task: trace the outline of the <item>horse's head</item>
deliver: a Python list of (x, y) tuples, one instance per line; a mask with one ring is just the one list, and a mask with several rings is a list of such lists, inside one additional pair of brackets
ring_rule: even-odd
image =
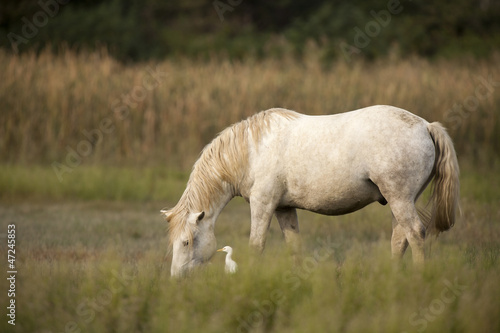
[(209, 260), (216, 251), (216, 241), (214, 233), (214, 222), (212, 218), (205, 216), (205, 212), (176, 214), (171, 211), (162, 211), (165, 215), (167, 220), (170, 224), (170, 238), (173, 249), (173, 254), (171, 268), (171, 276), (179, 277), (184, 275), (195, 267)]

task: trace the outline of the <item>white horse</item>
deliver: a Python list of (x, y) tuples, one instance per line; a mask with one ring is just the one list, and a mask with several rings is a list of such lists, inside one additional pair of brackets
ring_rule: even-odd
[[(297, 250), (300, 242), (296, 208), (328, 215), (340, 215), (350, 213), (376, 201), (384, 205), (389, 203), (393, 216), (392, 257), (402, 257), (408, 245), (412, 248), (414, 263), (422, 263), (424, 259), (423, 245), (426, 232), (442, 232), (453, 226), (459, 195), (459, 168), (453, 144), (445, 129), (437, 122), (431, 123), (405, 110), (390, 106), (374, 106), (354, 111), (326, 116), (308, 116), (284, 109), (272, 109), (261, 112), (226, 129), (204, 148), (192, 171), (184, 193), (174, 208), (162, 211), (170, 225), (170, 242), (173, 248), (171, 275), (177, 276), (210, 259), (216, 250), (214, 223), (225, 206), (234, 196), (241, 196), (250, 203), (251, 211), (250, 245), (260, 251), (264, 249), (267, 231), (274, 213), (288, 245)], [(414, 203), (434, 177), (432, 212), (421, 220)]]

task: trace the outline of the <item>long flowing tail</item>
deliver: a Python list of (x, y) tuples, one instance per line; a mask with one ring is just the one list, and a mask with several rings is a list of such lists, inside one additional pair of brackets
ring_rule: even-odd
[(445, 128), (439, 122), (435, 122), (428, 125), (429, 132), (434, 141), (436, 153), (436, 157), (434, 170), (435, 174), (431, 197), (433, 205), (430, 218), (430, 223), (427, 230), (431, 233), (439, 233), (450, 229), (454, 225), (456, 212), (459, 207), (460, 184), (459, 181), (459, 168), (456, 153), (452, 141)]

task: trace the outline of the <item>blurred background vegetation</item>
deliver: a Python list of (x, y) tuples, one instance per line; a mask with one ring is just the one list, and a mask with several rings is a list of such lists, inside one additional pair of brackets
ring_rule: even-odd
[(0, 160), (18, 171), (21, 166), (42, 165), (59, 181), (84, 165), (165, 167), (187, 173), (200, 151), (222, 129), (261, 110), (273, 107), (284, 107), (308, 114), (332, 114), (376, 104), (387, 104), (405, 108), (431, 121), (440, 121), (448, 128), (457, 147), (460, 163), (496, 169), (500, 160), (500, 98), (499, 90), (500, 1), (459, 0), (452, 3), (416, 1), (351, 1), (287, 0), (273, 1), (212, 0), (160, 1), (156, 0), (10, 1), (0, 3), (0, 103)]
[[(151, 0), (39, 0), (1, 0), (0, 11), (0, 235), (6, 236), (7, 224), (15, 224), (19, 268), (16, 327), (0, 320), (0, 332), (190, 332), (197, 331), (302, 332), (323, 331), (356, 332), (500, 332), (500, 242), (500, 121), (500, 0), (425, 1), (421, 0), (349, 1), (293, 0), (191, 0), (173, 1)], [(233, 200), (219, 217), (215, 231), (220, 246), (232, 245), (241, 271), (235, 276), (223, 275), (223, 255), (215, 255), (210, 265), (186, 281), (171, 280), (166, 224), (159, 212), (162, 207), (173, 207), (184, 190), (191, 167), (203, 147), (222, 129), (259, 111), (273, 107), (284, 107), (308, 114), (333, 114), (376, 104), (389, 104), (404, 108), (430, 121), (441, 121), (448, 129), (457, 149), (460, 168), (462, 214), (453, 229), (429, 244), (430, 259), (422, 271), (413, 269), (409, 252), (400, 267), (390, 262), (391, 211), (377, 204), (355, 213), (335, 218), (299, 211), (307, 265), (292, 265), (284, 250), (278, 223), (271, 223), (266, 251), (257, 264), (247, 248), (250, 225), (249, 207), (243, 199)], [(450, 302), (442, 303), (447, 281), (464, 287)], [(334, 248), (328, 260), (311, 262), (314, 252)], [(282, 302), (262, 311), (276, 290), (283, 292)], [(117, 275), (126, 277), (123, 288), (115, 289)], [(8, 279), (0, 279), (0, 290), (8, 290)], [(7, 242), (0, 241), (0, 252), (7, 253)], [(290, 281), (300, 282), (292, 289)]]
[[(223, 54), (232, 58), (280, 56), (288, 51), (299, 57), (303, 55), (310, 42), (320, 45), (321, 59), (328, 61), (341, 56), (340, 43), (345, 42), (352, 45), (356, 33), (355, 26), (364, 31), (366, 24), (374, 18), (372, 11), (377, 13), (391, 6), (398, 8), (398, 13), (391, 16), (390, 27), (381, 29), (380, 33), (362, 53), (362, 57), (373, 59), (393, 52), (401, 56), (417, 55), (427, 57), (454, 57), (466, 54), (482, 57), (487, 56), (497, 49), (500, 42), (500, 1), (490, 0), (465, 0), (432, 2), (421, 0), (405, 1), (389, 0), (385, 1), (365, 0), (361, 1), (289, 0), (270, 1), (186, 0), (182, 1), (136, 0), (105, 0), (59, 1), (66, 4), (59, 4), (54, 0), (31, 1), (25, 0), (5, 0), (0, 5), (0, 46), (12, 51), (12, 44), (7, 35), (11, 32), (21, 36), (25, 18), (32, 23), (40, 25), (39, 32), (26, 43), (18, 44), (18, 51), (41, 50), (48, 46), (55, 47), (63, 43), (73, 49), (92, 50), (107, 45), (112, 56), (123, 61), (162, 59), (167, 56), (181, 56), (204, 57), (214, 54)], [(48, 20), (44, 20), (43, 14), (36, 14), (47, 7), (49, 14)]]

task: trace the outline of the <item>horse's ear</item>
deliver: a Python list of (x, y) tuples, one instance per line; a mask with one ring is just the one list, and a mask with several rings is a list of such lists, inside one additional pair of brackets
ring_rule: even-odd
[(188, 221), (190, 223), (194, 225), (197, 225), (204, 217), (205, 216), (205, 212), (203, 211), (199, 213), (193, 213), (189, 216)]
[(197, 223), (201, 221), (204, 217), (205, 216), (205, 212), (203, 210), (202, 212), (198, 214), (197, 219)]
[(169, 221), (170, 223), (170, 219), (172, 215), (172, 212), (171, 211), (166, 209), (162, 209), (160, 212), (164, 215), (168, 223)]

